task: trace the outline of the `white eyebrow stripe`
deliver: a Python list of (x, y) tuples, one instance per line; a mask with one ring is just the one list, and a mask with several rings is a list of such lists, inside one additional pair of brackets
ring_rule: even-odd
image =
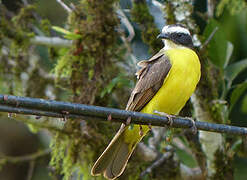
[(185, 28), (178, 26), (169, 27), (169, 26), (170, 25), (166, 26), (162, 29), (162, 33), (176, 33), (174, 32), (178, 33), (182, 33), (190, 35), (190, 32)]

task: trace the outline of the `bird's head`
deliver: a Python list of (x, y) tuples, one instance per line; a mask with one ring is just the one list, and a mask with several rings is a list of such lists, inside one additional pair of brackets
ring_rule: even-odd
[(158, 38), (161, 38), (165, 45), (165, 48), (169, 49), (170, 48), (187, 47), (192, 48), (193, 46), (192, 38), (188, 29), (183, 26), (184, 25), (179, 24), (175, 24), (173, 25), (167, 25), (163, 27), (161, 34), (158, 35)]

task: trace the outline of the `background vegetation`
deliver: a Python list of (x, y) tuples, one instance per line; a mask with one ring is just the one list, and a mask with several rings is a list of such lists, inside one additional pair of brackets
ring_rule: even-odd
[[(187, 26), (193, 35), (195, 48), (200, 56), (202, 67), (202, 77), (196, 92), (180, 114), (184, 116), (191, 116), (200, 121), (229, 124), (239, 126), (247, 126), (247, 18), (247, 8), (245, 0), (168, 0), (164, 1), (148, 0), (80, 0), (53, 1), (19, 0), (0, 0), (0, 93), (59, 100), (124, 109), (131, 91), (135, 83), (134, 73), (137, 69), (136, 64), (139, 60), (147, 59), (157, 52), (162, 47), (162, 43), (156, 37), (165, 24), (181, 23)], [(90, 170), (93, 163), (106, 146), (118, 128), (120, 124), (106, 123), (96, 123), (82, 120), (77, 122), (72, 120), (49, 119), (44, 117), (34, 117), (0, 113), (0, 179), (103, 179), (103, 177), (91, 177)], [(119, 179), (246, 179), (247, 161), (247, 138), (206, 132), (198, 132), (195, 136), (188, 130), (175, 130), (167, 128), (153, 128), (151, 133), (140, 144), (131, 159), (125, 172)], [(157, 166), (153, 165), (158, 162)]]

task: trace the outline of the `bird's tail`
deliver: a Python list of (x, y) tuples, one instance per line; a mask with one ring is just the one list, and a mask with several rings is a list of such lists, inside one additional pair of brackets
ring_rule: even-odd
[(102, 154), (95, 163), (93, 167), (92, 166), (91, 174), (95, 176), (100, 174), (103, 173), (105, 178), (110, 179), (114, 179), (120, 176), (124, 170), (130, 157), (134, 150), (136, 145), (140, 140), (142, 137), (139, 138), (139, 140), (133, 143), (127, 143), (125, 139), (126, 131), (128, 131), (128, 126), (122, 125), (118, 132), (114, 137), (108, 146)]

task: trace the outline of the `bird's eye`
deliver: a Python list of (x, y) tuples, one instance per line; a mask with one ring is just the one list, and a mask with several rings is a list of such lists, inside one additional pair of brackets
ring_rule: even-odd
[(177, 35), (178, 37), (182, 37), (184, 35), (182, 33), (178, 33)]

